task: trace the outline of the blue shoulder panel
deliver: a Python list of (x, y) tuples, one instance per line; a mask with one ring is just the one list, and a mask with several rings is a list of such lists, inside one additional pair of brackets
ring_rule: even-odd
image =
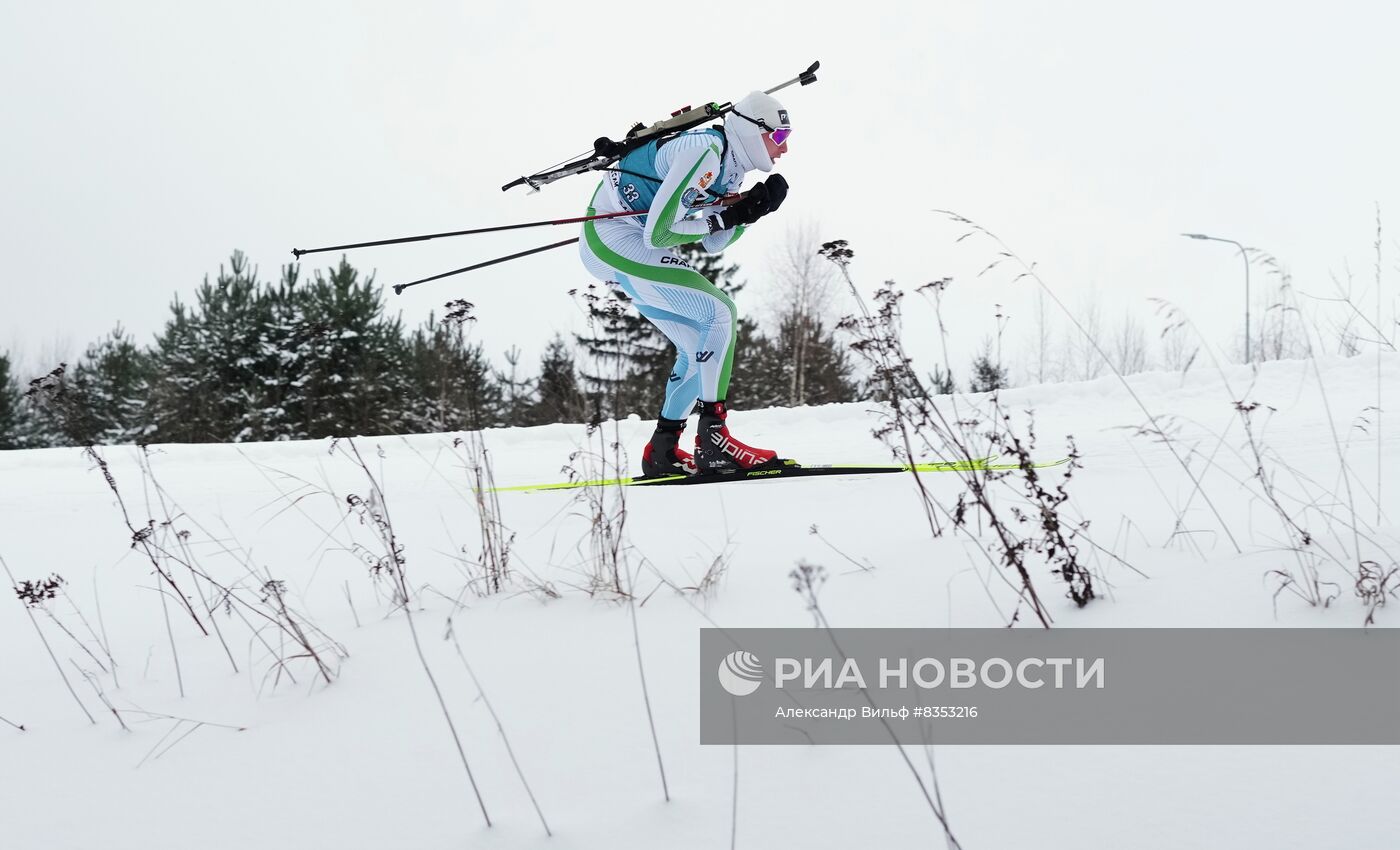
[[(669, 170), (671, 158), (662, 156), (657, 142), (651, 142), (625, 155), (618, 164), (618, 179), (617, 190), (624, 205), (635, 211), (647, 210), (651, 208), (656, 193)], [(681, 138), (702, 135), (709, 136), (724, 149), (724, 133), (713, 128), (699, 131), (688, 131), (669, 140), (665, 144), (672, 144)], [(711, 185), (721, 187), (725, 185), (725, 157), (721, 156), (719, 173)], [(688, 193), (684, 199), (687, 206), (697, 203), (707, 202), (708, 198)]]

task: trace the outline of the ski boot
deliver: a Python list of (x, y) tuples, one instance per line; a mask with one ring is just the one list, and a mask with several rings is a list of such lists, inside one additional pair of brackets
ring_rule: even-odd
[(708, 475), (779, 467), (785, 464), (772, 450), (753, 448), (733, 438), (726, 425), (727, 410), (724, 401), (702, 402), (694, 461), (699, 474)]
[(682, 474), (687, 475), (696, 473), (696, 465), (691, 454), (678, 447), (680, 436), (686, 425), (686, 420), (674, 420), (659, 418), (656, 429), (643, 453), (642, 464), (643, 478)]

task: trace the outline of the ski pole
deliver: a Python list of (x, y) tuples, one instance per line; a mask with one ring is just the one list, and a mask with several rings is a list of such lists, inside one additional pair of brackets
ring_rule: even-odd
[[(293, 249), (292, 252), (297, 259), (306, 254), (423, 241), (440, 238), (487, 233), (526, 228), (587, 222), (587, 221), (646, 215), (650, 210), (617, 212), (578, 217), (494, 226), (455, 231), (379, 240), (309, 249)], [(733, 194), (711, 204), (696, 205), (695, 210), (703, 207), (732, 204), (739, 196)]]
[[(580, 237), (575, 238), (523, 251), (407, 283), (392, 286), (396, 294), (401, 294), (404, 289), (424, 283), (467, 272), (578, 242)], [(535, 224), (556, 224), (641, 215), (645, 215), (648, 211), (640, 211), (612, 213), (546, 222), (540, 222)], [(742, 195), (725, 195), (714, 203), (698, 205), (692, 209), (719, 206), (727, 206), (739, 200)], [(510, 225), (500, 229), (535, 225)]]
[[(533, 254), (573, 244), (579, 241), (579, 236), (570, 239), (486, 261), (462, 268), (403, 284), (393, 286), (394, 294), (401, 294), (403, 290), (419, 284), (437, 280), (493, 265)], [(607, 216), (597, 216), (598, 219)]]
[(577, 223), (596, 220), (644, 215), (649, 211), (628, 211), (587, 216), (485, 227), (472, 229), (379, 240), (309, 249), (293, 249), (292, 252), (298, 260), (306, 254), (431, 240), (441, 238), (494, 232), (551, 225), (559, 225)]

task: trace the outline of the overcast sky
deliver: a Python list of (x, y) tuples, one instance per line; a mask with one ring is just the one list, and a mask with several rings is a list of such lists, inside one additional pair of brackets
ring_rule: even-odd
[[(1183, 240), (1185, 230), (1239, 240), (1278, 255), (1303, 291), (1324, 292), (1349, 263), (1372, 300), (1376, 204), (1394, 222), (1385, 238), (1388, 293), (1400, 288), (1400, 126), (1397, 4), (1083, 0), (1060, 3), (768, 3), (605, 5), (504, 2), (29, 2), (0, 0), (0, 241), (4, 280), (0, 341), (34, 366), (54, 352), (70, 354), (120, 322), (147, 342), (163, 325), (172, 296), (185, 297), (235, 249), (243, 249), (270, 279), (297, 247), (580, 214), (597, 181), (577, 176), (533, 195), (499, 186), (687, 104), (738, 99), (821, 60), (818, 84), (781, 93), (796, 129), (780, 168), (793, 187), (787, 204), (731, 250), (750, 283), (739, 308), (760, 309), (769, 256), (793, 221), (812, 220), (823, 238), (847, 238), (856, 252), (855, 276), (868, 288), (889, 277), (910, 285), (954, 275), (947, 302), (958, 352), (994, 329), (994, 303), (1007, 304), (1010, 336), (1030, 333), (1030, 285), (1005, 274), (976, 275), (993, 254), (931, 211), (952, 208), (997, 232), (1073, 305), (1094, 291), (1110, 313), (1165, 297), (1188, 309), (1220, 344), (1240, 325), (1242, 269), (1230, 246)], [(477, 303), (481, 337), (494, 353), (514, 343), (533, 357), (553, 333), (581, 328), (579, 309), (566, 293), (591, 281), (570, 247), (388, 297), (412, 324), (454, 297)], [(546, 229), (351, 252), (350, 259), (388, 285), (571, 236), (573, 231)], [(911, 308), (910, 322), (927, 329), (928, 312)]]

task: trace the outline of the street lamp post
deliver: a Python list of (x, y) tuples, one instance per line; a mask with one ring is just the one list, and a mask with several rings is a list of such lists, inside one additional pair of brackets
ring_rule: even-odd
[(1196, 233), (1185, 233), (1181, 235), (1192, 239), (1222, 242), (1237, 246), (1244, 262), (1245, 278), (1245, 345), (1246, 363), (1252, 363), (1252, 353), (1250, 329), (1250, 276), (1249, 261), (1245, 246), (1237, 241)]

